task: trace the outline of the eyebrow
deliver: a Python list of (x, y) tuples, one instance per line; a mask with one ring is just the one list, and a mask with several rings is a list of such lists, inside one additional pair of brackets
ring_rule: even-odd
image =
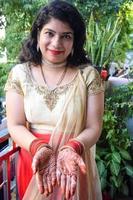
[[(43, 30), (46, 31), (47, 30), (52, 32), (55, 33), (57, 32), (51, 29), (47, 28)], [(60, 34), (72, 34), (73, 36), (73, 32), (69, 32), (71, 31), (67, 32), (63, 32)]]

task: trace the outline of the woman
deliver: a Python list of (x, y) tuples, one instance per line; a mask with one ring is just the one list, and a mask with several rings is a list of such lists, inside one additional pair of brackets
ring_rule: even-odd
[[(103, 85), (98, 73), (94, 68), (90, 66), (84, 50), (86, 31), (84, 21), (76, 8), (64, 1), (54, 1), (41, 9), (38, 14), (33, 24), (31, 32), (28, 39), (24, 43), (20, 56), (20, 63), (12, 69), (5, 87), (6, 93), (6, 100), (8, 127), (12, 138), (21, 148), (18, 165), (18, 186), (20, 199), (37, 200), (43, 199), (56, 200), (67, 199), (78, 200), (102, 200), (99, 181), (95, 161), (95, 145), (100, 136), (102, 125), (102, 119), (104, 107), (104, 90)], [(26, 125), (28, 121), (28, 128)]]

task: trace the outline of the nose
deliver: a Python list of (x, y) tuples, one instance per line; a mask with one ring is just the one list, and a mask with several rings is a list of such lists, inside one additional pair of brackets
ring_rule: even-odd
[(61, 47), (61, 39), (59, 35), (57, 35), (53, 37), (52, 44), (54, 48), (58, 48)]

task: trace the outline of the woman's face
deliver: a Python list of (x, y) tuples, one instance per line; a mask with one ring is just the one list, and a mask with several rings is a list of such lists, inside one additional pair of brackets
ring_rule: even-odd
[(38, 36), (38, 45), (42, 54), (42, 58), (48, 60), (49, 62), (56, 63), (60, 63), (65, 61), (70, 53), (71, 53), (73, 45), (74, 37), (73, 31), (68, 24), (61, 21), (57, 19), (51, 18), (51, 19), (48, 23), (44, 25), (41, 31)]

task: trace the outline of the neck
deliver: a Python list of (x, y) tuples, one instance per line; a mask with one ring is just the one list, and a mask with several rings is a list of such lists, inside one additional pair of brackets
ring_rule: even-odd
[(55, 68), (56, 70), (62, 68), (66, 67), (67, 63), (67, 61), (66, 61), (59, 63), (53, 63), (45, 59), (44, 61), (42, 58), (42, 64), (43, 64), (45, 68), (53, 70), (52, 69), (54, 70)]
[[(58, 72), (59, 74), (59, 70), (63, 70), (61, 69), (64, 68), (64, 69), (60, 76), (59, 77), (59, 78), (55, 85), (57, 86), (61, 84), (66, 74), (67, 68), (68, 67), (63, 66), (65, 67), (60, 68), (55, 69), (57, 68), (52, 68), (52, 70), (56, 71), (56, 74)], [(41, 66), (41, 72), (44, 83), (48, 86), (47, 79), (46, 81), (44, 70), (43, 72), (43, 67), (41, 64), (40, 68)], [(56, 70), (58, 69), (58, 71)], [(55, 76), (54, 77), (55, 79)]]

